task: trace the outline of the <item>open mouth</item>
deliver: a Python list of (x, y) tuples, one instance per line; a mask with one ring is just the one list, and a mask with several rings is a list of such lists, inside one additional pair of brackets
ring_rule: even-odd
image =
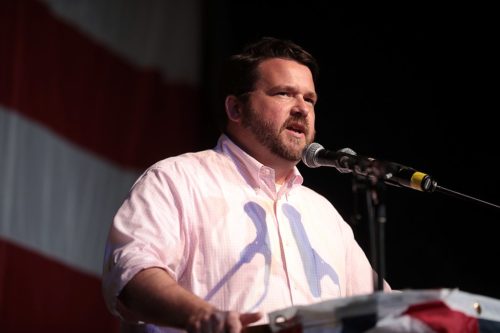
[(306, 134), (306, 126), (302, 125), (304, 124), (296, 123), (289, 123), (291, 124), (287, 124), (286, 129), (293, 132), (297, 134)]

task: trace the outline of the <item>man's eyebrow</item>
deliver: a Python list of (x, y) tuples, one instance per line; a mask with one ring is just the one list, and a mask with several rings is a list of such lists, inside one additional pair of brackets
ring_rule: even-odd
[(269, 86), (269, 91), (270, 90), (274, 91), (279, 90), (296, 91), (298, 89), (293, 86), (289, 85), (275, 85), (270, 87)]
[[(275, 85), (277, 86), (273, 86), (268, 89), (270, 91), (277, 91), (282, 90), (289, 91), (298, 92), (301, 90), (296, 87), (297, 86), (285, 85)], [(304, 95), (314, 97), (316, 98), (317, 97), (317, 93), (314, 91), (311, 91), (304, 93)]]

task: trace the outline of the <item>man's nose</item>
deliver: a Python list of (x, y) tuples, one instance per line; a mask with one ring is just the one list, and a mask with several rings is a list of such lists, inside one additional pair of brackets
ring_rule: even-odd
[(311, 110), (311, 106), (307, 101), (306, 102), (302, 96), (298, 96), (295, 100), (295, 104), (292, 109), (292, 114), (296, 114), (297, 115), (299, 114), (303, 116), (307, 116), (307, 115)]

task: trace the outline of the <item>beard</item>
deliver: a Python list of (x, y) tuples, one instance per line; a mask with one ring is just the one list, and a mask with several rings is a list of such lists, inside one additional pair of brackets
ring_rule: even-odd
[[(269, 149), (273, 153), (280, 157), (289, 161), (297, 162), (301, 160), (303, 151), (314, 139), (315, 133), (313, 128), (311, 137), (310, 135), (310, 129), (304, 117), (300, 115), (294, 116), (290, 116), (283, 124), (277, 134), (275, 131), (271, 123), (267, 122), (260, 117), (252, 108), (245, 106), (242, 111), (242, 125), (251, 130), (261, 144)], [(292, 123), (301, 123), (305, 130), (305, 144), (302, 144), (302, 140), (298, 138), (285, 138), (279, 135)]]

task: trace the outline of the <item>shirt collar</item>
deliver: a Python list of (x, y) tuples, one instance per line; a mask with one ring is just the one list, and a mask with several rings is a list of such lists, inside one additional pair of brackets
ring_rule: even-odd
[[(263, 189), (263, 187), (267, 187), (275, 189), (275, 174), (273, 169), (264, 165), (251, 156), (234, 143), (227, 135), (221, 133), (215, 150), (221, 152), (233, 160), (238, 170), (242, 175), (254, 188)], [(296, 166), (293, 170), (281, 188), (280, 193), (287, 193), (294, 187), (302, 184), (303, 178)]]

